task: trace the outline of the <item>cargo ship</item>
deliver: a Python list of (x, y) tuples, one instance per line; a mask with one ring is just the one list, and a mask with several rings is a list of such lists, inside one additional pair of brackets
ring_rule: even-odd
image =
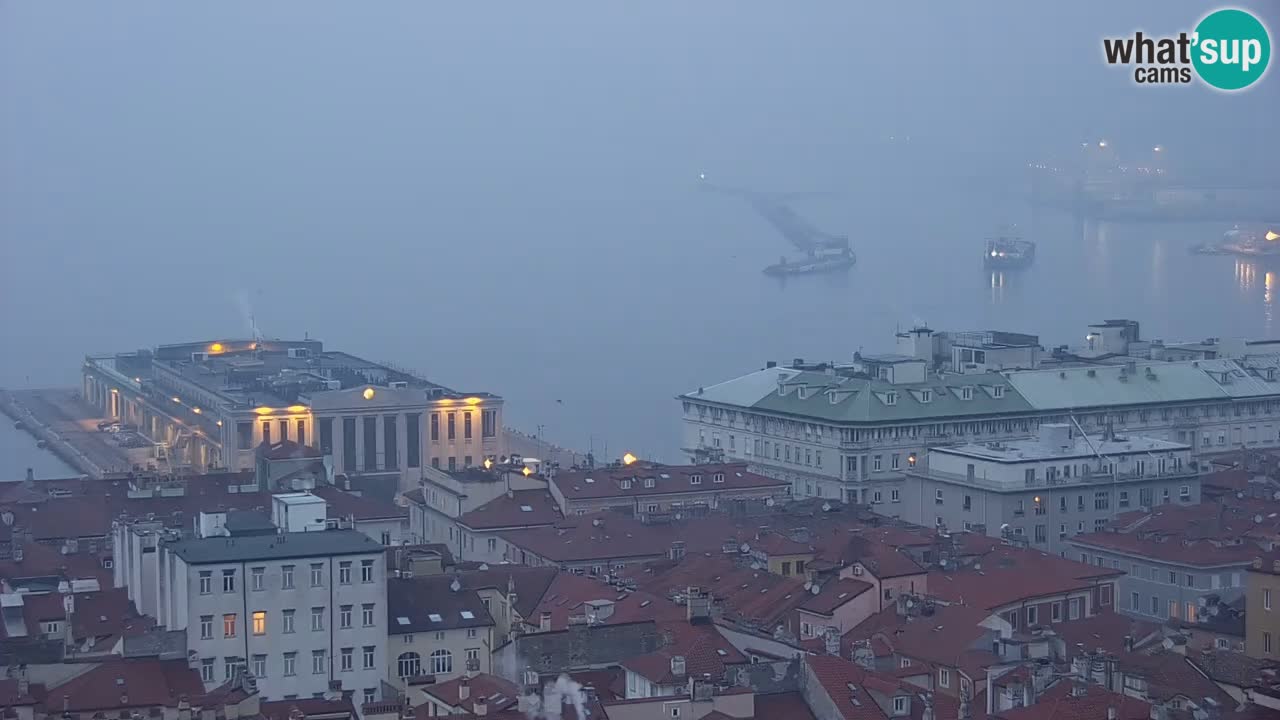
[(1280, 257), (1280, 234), (1275, 229), (1260, 227), (1242, 229), (1237, 225), (1225, 233), (1221, 241), (1217, 243), (1203, 243), (1192, 247), (1191, 252), (1195, 254), (1218, 255), (1228, 254), (1251, 258), (1265, 258)]
[(985, 268), (1001, 270), (1023, 268), (1032, 264), (1034, 260), (1036, 247), (1034, 242), (1024, 240), (1011, 231), (1007, 231), (994, 238), (989, 238), (986, 243), (984, 255)]

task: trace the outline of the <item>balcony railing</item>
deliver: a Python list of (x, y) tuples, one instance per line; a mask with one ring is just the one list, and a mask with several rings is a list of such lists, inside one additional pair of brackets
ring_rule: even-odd
[(945, 482), (1000, 491), (1012, 491), (1063, 486), (1090, 486), (1123, 482), (1166, 479), (1195, 476), (1197, 472), (1184, 468), (1175, 470), (1169, 469), (1163, 472), (1149, 471), (1141, 474), (1134, 472), (1111, 473), (1107, 474), (1099, 473), (1085, 476), (1063, 477), (1059, 476), (1050, 480), (1040, 476), (1031, 481), (1024, 478), (1006, 481), (982, 476), (975, 476), (971, 478), (965, 474), (941, 471), (926, 468), (908, 472), (913, 474)]

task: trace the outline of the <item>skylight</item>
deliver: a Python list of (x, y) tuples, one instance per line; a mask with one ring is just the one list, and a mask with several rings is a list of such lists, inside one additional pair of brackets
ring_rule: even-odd
[(399, 625), (409, 625), (410, 621), (408, 617), (400, 616), (396, 618)]
[(719, 656), (727, 656), (728, 653), (725, 650), (721, 649), (717, 649), (716, 652)]
[(531, 506), (527, 505), (521, 505), (519, 509), (523, 512), (532, 512), (533, 510)]
[(442, 617), (438, 614), (433, 613), (428, 615), (430, 621), (436, 623), (442, 622)]
[(470, 620), (475, 619), (475, 616), (473, 612), (466, 610), (462, 610), (464, 611), (460, 611), (460, 614), (463, 619)]
[(593, 484), (594, 483), (594, 479), (590, 477), (586, 477), (588, 478), (585, 478), (585, 483), (589, 484)]

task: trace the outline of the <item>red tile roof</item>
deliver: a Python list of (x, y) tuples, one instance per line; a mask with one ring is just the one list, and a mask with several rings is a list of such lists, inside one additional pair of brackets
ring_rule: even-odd
[(1196, 505), (1161, 505), (1149, 511), (1134, 511), (1115, 518), (1106, 531), (1074, 536), (1071, 541), (1083, 549), (1094, 548), (1193, 566), (1211, 567), (1246, 563), (1257, 553), (1257, 542), (1280, 536), (1280, 501), (1266, 499), (1225, 497), (1216, 502)]
[[(836, 657), (824, 655), (811, 655), (804, 658), (809, 668), (830, 699), (843, 720), (884, 720), (888, 717), (862, 685), (872, 674), (851, 662)], [(892, 685), (896, 687), (896, 681), (888, 680)], [(833, 718), (825, 718), (822, 720), (836, 720)]]
[[(486, 698), (488, 712), (499, 712), (516, 705), (519, 695), (519, 689), (514, 683), (497, 676), (482, 673), (470, 678), (460, 677), (446, 682), (420, 686), (424, 693), (450, 708), (461, 708), (466, 712), (473, 712), (476, 698)], [(463, 682), (469, 683), (469, 691), (467, 700), (460, 699)]]
[(546, 490), (533, 489), (529, 490), (512, 490), (458, 517), (458, 523), (472, 530), (491, 530), (511, 528), (523, 528), (552, 525), (563, 518), (560, 510), (554, 499)]
[[(751, 489), (774, 489), (784, 494), (790, 486), (788, 482), (767, 477), (748, 471), (746, 463), (736, 463), (674, 466), (647, 462), (638, 462), (631, 465), (564, 472), (558, 474), (551, 480), (566, 501), (623, 497), (637, 497), (678, 493), (704, 493), (714, 491), (730, 492)], [(653, 479), (653, 487), (646, 487), (646, 479)], [(630, 479), (629, 488), (623, 489), (622, 482)], [(721, 482), (714, 482), (717, 475), (724, 476)], [(696, 485), (691, 482), (695, 475), (700, 480)]]
[(12, 559), (0, 560), (0, 579), (10, 580), (46, 576), (55, 576), (65, 579), (97, 579), (100, 587), (110, 587), (113, 583), (112, 570), (104, 568), (102, 560), (110, 555), (106, 553), (91, 554), (82, 548), (77, 553), (63, 554), (57, 546), (34, 543), (27, 543), (22, 546), (22, 560)]
[(745, 566), (738, 566), (731, 560), (723, 556), (708, 557), (697, 555), (687, 557), (678, 564), (657, 567), (654, 572), (638, 571), (634, 574), (639, 589), (665, 597), (678, 593), (685, 593), (689, 587), (697, 587), (710, 594), (720, 606), (726, 619), (757, 623), (771, 631), (783, 616), (811, 598), (810, 593), (805, 590), (803, 578), (784, 577)]
[[(1046, 690), (1033, 705), (997, 712), (994, 717), (1000, 720), (1107, 720), (1109, 709), (1115, 709), (1117, 720), (1147, 720), (1151, 717), (1152, 705), (1141, 700), (1108, 691), (1100, 686), (1089, 684), (1085, 685), (1070, 680), (1061, 682)], [(1073, 688), (1082, 688), (1086, 694), (1080, 696), (1073, 695)]]
[(951, 571), (931, 571), (927, 581), (929, 594), (952, 603), (958, 603), (991, 611), (1028, 600), (1058, 596), (1069, 592), (1088, 589), (1102, 580), (1107, 580), (1123, 575), (1121, 571), (1084, 564), (1034, 550), (1001, 546), (982, 557), (980, 563)]
[(1122, 672), (1144, 678), (1148, 683), (1147, 692), (1149, 697), (1164, 702), (1180, 695), (1199, 703), (1206, 697), (1211, 697), (1226, 707), (1232, 703), (1231, 698), (1215, 683), (1194, 667), (1184, 655), (1170, 651), (1162, 651), (1151, 654), (1125, 653), (1118, 655), (1118, 667)]
[(683, 620), (687, 610), (664, 597), (641, 591), (631, 592), (617, 590), (605, 583), (595, 579), (566, 572), (559, 572), (542, 595), (533, 611), (526, 619), (529, 624), (539, 626), (544, 613), (551, 613), (551, 630), (560, 630), (568, 627), (570, 617), (584, 615), (588, 609), (585, 603), (593, 601), (609, 601), (612, 605), (612, 614), (602, 620), (603, 624), (625, 623), (643, 620), (668, 621)]
[(309, 492), (324, 499), (328, 506), (328, 518), (353, 516), (356, 521), (396, 519), (406, 518), (408, 514), (407, 508), (401, 507), (394, 503), (348, 492), (333, 486), (319, 486)]
[(149, 660), (118, 660), (106, 662), (59, 685), (49, 688), (46, 701), (46, 712), (60, 713), (66, 710), (73, 712), (108, 711), (159, 706), (175, 708), (181, 696), (198, 697), (204, 693), (204, 688), (197, 672), (188, 666), (185, 660)]
[(0, 679), (0, 708), (7, 708), (36, 705), (42, 702), (45, 695), (45, 686), (41, 684), (30, 683), (25, 695), (19, 693), (20, 684), (18, 679), (14, 678)]
[(854, 600), (862, 594), (873, 589), (871, 584), (853, 579), (842, 579), (833, 582), (829, 581), (821, 585), (819, 594), (813, 595), (800, 605), (800, 609), (811, 612), (829, 616), (833, 614), (837, 609)]
[(593, 689), (599, 699), (604, 702), (625, 698), (626, 690), (626, 675), (623, 669), (614, 667), (606, 669), (574, 672), (568, 673), (570, 678), (581, 685), (586, 689)]
[(294, 709), (300, 711), (304, 716), (325, 715), (347, 712), (353, 718), (357, 717), (352, 701), (347, 698), (328, 700), (316, 698), (306, 698), (301, 699), (261, 702), (259, 711), (263, 720), (289, 720)]
[[(108, 588), (100, 591), (74, 594), (72, 620), (74, 637), (77, 642), (86, 640), (113, 639), (125, 636), (135, 636), (144, 633), (154, 625), (154, 620), (138, 613), (129, 599), (127, 589)], [(64, 597), (61, 593), (23, 594), (23, 613), (27, 623), (29, 637), (41, 634), (41, 622), (65, 620)]]
[(850, 647), (855, 640), (881, 638), (898, 655), (944, 667), (962, 669), (973, 678), (985, 675), (981, 670), (996, 660), (990, 652), (990, 639), (996, 635), (995, 631), (981, 625), (992, 615), (987, 610), (959, 605), (939, 605), (934, 606), (933, 615), (898, 616), (896, 607), (887, 608), (846, 634)]
[(1160, 637), (1161, 627), (1157, 624), (1136, 619), (1115, 612), (1104, 612), (1087, 618), (1053, 624), (1051, 629), (1063, 639), (1068, 660), (1076, 655), (1076, 645), (1083, 645), (1085, 652), (1091, 652), (1101, 649), (1112, 654), (1119, 654), (1125, 651), (1125, 636), (1131, 636), (1137, 649)]
[[(710, 623), (695, 625), (685, 622), (659, 623), (659, 631), (664, 639), (664, 645), (660, 650), (644, 655), (627, 658), (621, 661), (622, 666), (656, 684), (667, 685), (683, 683), (689, 677), (710, 676), (714, 682), (723, 680), (727, 666), (747, 664), (749, 660), (723, 636), (715, 625)], [(685, 675), (677, 676), (672, 673), (671, 659), (678, 656), (685, 657)]]

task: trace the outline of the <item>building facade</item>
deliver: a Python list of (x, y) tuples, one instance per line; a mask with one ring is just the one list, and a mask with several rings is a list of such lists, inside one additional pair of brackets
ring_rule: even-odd
[(1246, 621), (1246, 654), (1254, 658), (1280, 660), (1280, 606), (1280, 556), (1272, 554), (1264, 558), (1257, 558), (1249, 567), (1247, 572)]
[(202, 470), (208, 468), (253, 469), (255, 447), (285, 440), (316, 448), (333, 457), (335, 470), (349, 475), (385, 473), (400, 475), (402, 489), (416, 485), (423, 467), (460, 468), (505, 455), (502, 428), (502, 398), (488, 393), (462, 393), (394, 368), (340, 352), (326, 350), (318, 340), (287, 341), (258, 339), (211, 341), (160, 346), (154, 350), (86, 357), (83, 369), (83, 396), (109, 419), (137, 425), (142, 433), (160, 445), (164, 463)]
[(264, 699), (300, 699), (322, 695), (335, 685), (369, 702), (378, 699), (386, 664), (386, 564), (383, 547), (355, 530), (322, 530), (279, 534), (164, 540), (156, 548), (158, 572), (155, 585), (157, 620), (167, 630), (185, 630), (189, 655), (208, 690), (224, 683), (241, 667), (254, 675)]
[(696, 461), (719, 458), (748, 462), (756, 472), (792, 482), (794, 494), (868, 503), (876, 488), (888, 493), (901, 482), (912, 462), (933, 446), (1001, 441), (1030, 436), (1041, 423), (1077, 423), (1089, 433), (1100, 433), (1110, 426), (1117, 434), (1136, 435), (1186, 444), (1197, 454), (1278, 446), (1280, 435), (1280, 356), (1266, 355), (1184, 362), (1162, 362), (1114, 355), (1121, 350), (1137, 351), (1138, 344), (1122, 337), (1130, 326), (1108, 324), (1089, 329), (1101, 339), (1114, 335), (1092, 359), (1049, 369), (1039, 367), (1039, 355), (1009, 340), (999, 355), (965, 358), (964, 351), (987, 353), (997, 348), (980, 349), (982, 343), (920, 329), (898, 335), (897, 355), (856, 355), (850, 364), (806, 363), (799, 359), (784, 368), (771, 362), (764, 369), (678, 396), (683, 408), (683, 449)]
[(1036, 438), (934, 448), (906, 474), (900, 490), (872, 490), (871, 502), (879, 513), (897, 516), (917, 524), (955, 530), (982, 532), (993, 537), (1009, 537), (1042, 551), (1065, 556), (1071, 536), (1101, 530), (1116, 514), (1164, 503), (1197, 504), (1200, 498), (1199, 476), (1191, 467), (1191, 452), (1189, 446), (1150, 438), (1080, 434), (1072, 424), (1040, 424)]

